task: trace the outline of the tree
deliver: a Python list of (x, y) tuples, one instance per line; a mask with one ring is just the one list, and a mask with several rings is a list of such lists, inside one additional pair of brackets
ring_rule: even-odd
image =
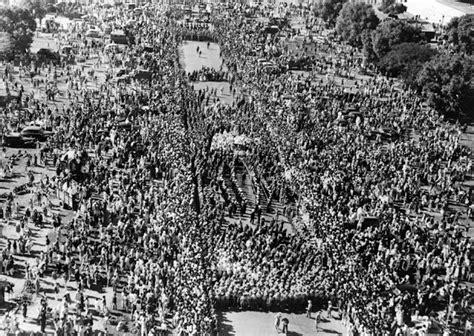
[(474, 41), (474, 15), (467, 15), (462, 16), (453, 18), (448, 24), (446, 30), (446, 37), (449, 43), (453, 44), (456, 51), (466, 52), (468, 54), (472, 54)]
[(29, 49), (33, 40), (34, 32), (36, 28), (36, 22), (28, 9), (18, 8), (0, 8), (0, 32), (4, 32), (8, 34), (12, 42), (13, 50), (17, 53), (24, 53)]
[(437, 51), (426, 44), (412, 43), (401, 43), (393, 47), (393, 49), (383, 56), (377, 63), (379, 68), (382, 73), (390, 77), (401, 77), (408, 85), (413, 86), (415, 83), (417, 75), (421, 70), (426, 62), (430, 61), (437, 53)]
[(316, 5), (315, 10), (315, 14), (321, 18), (329, 26), (333, 27), (335, 24), (338, 16), (343, 6), (348, 0), (323, 0)]
[(371, 5), (363, 3), (345, 3), (337, 18), (336, 27), (336, 32), (349, 44), (355, 47), (362, 47), (363, 43), (362, 39), (366, 30), (372, 30), (376, 28), (379, 22), (379, 21)]
[(384, 0), (381, 5), (378, 9), (383, 12), (390, 15), (395, 15), (400, 14), (407, 11), (407, 7), (401, 3), (396, 3), (395, 0)]
[(363, 32), (362, 41), (362, 51), (366, 61), (369, 62), (374, 62), (378, 59), (373, 48), (373, 41), (371, 31), (367, 30)]
[(378, 9), (383, 12), (385, 12), (385, 10), (396, 3), (396, 0), (383, 0), (382, 3)]
[(453, 117), (459, 117), (459, 114), (466, 101), (469, 99), (470, 85), (473, 70), (474, 70), (472, 57), (457, 54), (453, 55), (444, 53), (438, 55), (424, 65), (422, 69), (418, 74), (416, 80), (417, 89), (422, 92), (427, 96), (429, 104), (440, 112)]
[(403, 21), (397, 20), (387, 20), (378, 25), (376, 29), (372, 32), (373, 49), (377, 57), (380, 58), (390, 51), (394, 45), (407, 42), (418, 42), (422, 40), (422, 34), (421, 29)]
[(28, 0), (24, 3), (24, 7), (25, 7), (32, 12), (33, 16), (39, 20), (40, 26), (42, 21), (42, 20), (45, 16), (47, 12), (46, 8), (47, 4), (44, 2), (40, 0)]
[(407, 7), (403, 4), (401, 3), (397, 3), (386, 9), (385, 13), (391, 15), (397, 15), (403, 13), (407, 11)]
[(12, 58), (13, 55), (12, 50), (13, 48), (11, 38), (9, 34), (7, 33), (0, 33), (0, 59), (4, 60), (8, 60)]

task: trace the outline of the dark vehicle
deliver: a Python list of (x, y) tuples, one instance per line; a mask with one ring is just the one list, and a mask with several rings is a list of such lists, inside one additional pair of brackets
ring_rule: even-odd
[(75, 56), (74, 49), (72, 46), (68, 45), (61, 47), (59, 54), (62, 60), (64, 60), (69, 64), (73, 64), (75, 61)]
[(24, 137), (34, 138), (35, 140), (44, 141), (45, 141), (50, 134), (50, 132), (45, 131), (42, 127), (38, 126), (27, 126), (21, 131), (21, 135)]
[(111, 41), (117, 44), (128, 44), (128, 40), (126, 35), (124, 31), (122, 30), (115, 30), (111, 32), (110, 37)]
[(60, 51), (60, 55), (66, 55), (64, 56), (70, 55), (74, 53), (74, 48), (70, 45), (65, 45), (61, 47)]
[(145, 52), (153, 52), (154, 50), (153, 46), (149, 44), (145, 44), (144, 47), (143, 46)]
[(130, 74), (137, 80), (147, 80), (151, 81), (153, 75), (151, 71), (140, 69), (136, 69)]
[(117, 83), (121, 83), (130, 84), (132, 81), (132, 77), (129, 75), (124, 75), (122, 76), (116, 77), (116, 81)]
[(121, 69), (116, 73), (116, 77), (121, 77), (126, 75), (130, 72), (127, 69), (123, 68)]
[(400, 135), (396, 130), (388, 128), (381, 128), (371, 131), (371, 132), (369, 136), (369, 139), (374, 140), (378, 139), (382, 140), (393, 141), (399, 138), (401, 136)]
[(135, 141), (130, 144), (129, 149), (138, 154), (141, 155), (144, 153), (145, 153), (146, 147), (145, 145), (140, 142), (135, 142)]
[(126, 120), (120, 122), (118, 122), (117, 125), (116, 124), (118, 130), (132, 130), (132, 123)]
[(307, 71), (311, 70), (312, 67), (314, 62), (313, 61), (311, 57), (298, 57), (300, 58), (295, 58), (288, 61), (288, 66), (289, 70), (300, 70)]
[(264, 31), (265, 31), (266, 34), (270, 34), (272, 35), (276, 34), (281, 30), (277, 27), (279, 26), (267, 26)]
[(30, 137), (25, 137), (23, 136), (19, 133), (9, 133), (11, 134), (4, 135), (4, 138), (3, 145), (9, 147), (14, 147), (31, 148), (35, 147), (35, 139)]
[(97, 29), (89, 29), (86, 33), (86, 37), (95, 38), (100, 38), (101, 36), (101, 32)]
[(100, 129), (96, 131), (95, 134), (98, 138), (107, 137), (111, 136), (110, 135), (110, 134), (109, 130), (105, 129)]
[(44, 22), (44, 26), (43, 26), (40, 28), (43, 33), (56, 33), (59, 29), (60, 26), (59, 23), (58, 23), (53, 20), (47, 20)]
[(104, 34), (109, 35), (112, 31), (112, 27), (109, 25), (107, 25), (104, 29)]
[(152, 79), (152, 72), (146, 70), (138, 69), (132, 71), (128, 73), (124, 73), (121, 69), (117, 74), (116, 79), (118, 83), (131, 83), (132, 79), (134, 80), (143, 81), (151, 81)]
[(59, 54), (49, 49), (45, 48), (40, 48), (37, 53), (37, 57), (40, 62), (50, 62), (50, 61), (54, 64), (59, 64), (61, 59)]
[(289, 26), (289, 22), (287, 18), (275, 17), (271, 18), (270, 17), (269, 23), (270, 25), (275, 26), (276, 26), (281, 29)]

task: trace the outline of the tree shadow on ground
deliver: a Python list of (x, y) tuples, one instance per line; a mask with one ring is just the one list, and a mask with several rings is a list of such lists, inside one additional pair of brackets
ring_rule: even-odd
[(339, 335), (341, 334), (337, 331), (332, 329), (328, 329), (322, 328), (320, 330), (323, 332), (331, 334), (335, 334)]
[(224, 313), (220, 312), (219, 312), (217, 317), (218, 323), (218, 325), (219, 335), (226, 336), (232, 336), (236, 335), (234, 327), (232, 325), (230, 320), (225, 317)]
[(287, 336), (303, 336), (303, 334), (296, 332), (292, 331), (288, 331), (287, 334)]

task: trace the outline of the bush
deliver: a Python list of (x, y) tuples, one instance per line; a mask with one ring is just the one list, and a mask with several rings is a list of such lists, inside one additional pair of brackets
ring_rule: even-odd
[(459, 52), (464, 52), (468, 54), (472, 54), (474, 41), (474, 15), (465, 15), (461, 17), (455, 17), (448, 23), (446, 31), (446, 40), (454, 46), (454, 50)]
[(337, 19), (336, 26), (336, 32), (349, 44), (355, 47), (363, 47), (363, 40), (364, 32), (368, 30), (372, 30), (376, 28), (379, 22), (379, 20), (371, 6), (364, 3), (345, 3)]
[(0, 59), (3, 60), (10, 60), (12, 59), (14, 54), (13, 49), (13, 47), (10, 35), (7, 33), (0, 33)]
[(424, 65), (420, 72), (417, 74), (415, 83), (418, 90), (426, 95), (429, 104), (438, 111), (450, 117), (458, 118), (469, 97), (473, 70), (473, 58), (461, 55), (452, 55), (445, 53), (438, 55)]
[(333, 27), (336, 23), (337, 18), (343, 6), (348, 0), (325, 0), (318, 3), (315, 7), (315, 14), (319, 17), (329, 26)]
[(401, 43), (419, 42), (423, 39), (421, 29), (403, 21), (395, 20), (389, 20), (379, 24), (372, 34), (373, 49), (377, 57), (380, 58), (390, 51), (394, 46)]
[(377, 63), (379, 68), (383, 74), (392, 77), (399, 77), (405, 80), (408, 85), (414, 85), (416, 77), (418, 73), (423, 67), (424, 63), (428, 62), (437, 54), (436, 50), (427, 45), (416, 43), (403, 43), (394, 46), (393, 49), (383, 56)]
[(30, 10), (22, 8), (2, 8), (0, 11), (0, 31), (7, 33), (11, 41), (13, 52), (16, 53), (22, 54), (26, 53), (29, 49), (33, 40), (34, 31), (36, 30), (36, 23)]
[(383, 12), (390, 15), (394, 15), (402, 13), (406, 11), (407, 7), (404, 5), (400, 3), (396, 3), (395, 0), (384, 0), (381, 5), (378, 9)]
[(385, 13), (389, 15), (397, 15), (403, 13), (407, 11), (407, 7), (404, 5), (400, 3), (396, 3), (386, 9)]

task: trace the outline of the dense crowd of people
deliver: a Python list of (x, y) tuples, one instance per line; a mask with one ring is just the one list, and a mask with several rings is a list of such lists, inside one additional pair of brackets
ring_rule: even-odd
[(192, 21), (188, 22), (177, 22), (177, 28), (179, 29), (180, 33), (184, 40), (197, 41), (202, 41), (206, 42), (210, 41), (212, 42), (216, 42), (216, 37), (214, 31), (214, 27), (210, 24), (206, 22), (200, 22)]
[[(110, 75), (102, 85), (94, 74), (66, 64), (38, 66), (39, 72), (47, 73), (51, 81), (68, 80), (67, 93), (72, 103), (54, 110), (33, 98), (22, 99), (10, 110), (29, 108), (21, 117), (27, 121), (44, 120), (55, 130), (46, 142), (41, 160), (56, 167), (56, 177), (42, 181), (23, 223), (34, 220), (41, 227), (40, 215), (50, 219), (52, 214), (35, 212), (35, 205), (48, 205), (48, 189), (68, 191), (77, 201), (75, 218), (67, 224), (54, 217), (54, 239), (48, 237), (46, 250), (24, 272), (41, 290), (40, 277), (48, 275), (77, 283), (76, 323), (69, 318), (72, 295), (66, 295), (59, 311), (52, 313), (57, 334), (66, 334), (76, 325), (91, 332), (92, 320), (83, 290), (104, 286), (114, 287), (113, 302), (97, 302), (101, 314), (110, 319), (110, 311), (119, 307), (130, 313), (141, 336), (171, 328), (179, 335), (211, 335), (217, 332), (216, 309), (234, 308), (302, 311), (309, 300), (320, 307), (332, 301), (353, 335), (389, 335), (410, 325), (411, 315), (428, 315), (443, 311), (446, 325), (468, 306), (471, 292), (459, 282), (470, 279), (470, 240), (459, 220), (460, 213), (451, 213), (448, 206), (454, 201), (461, 206), (471, 206), (470, 192), (466, 197), (462, 182), (471, 171), (470, 150), (460, 145), (460, 126), (447, 123), (437, 113), (425, 107), (421, 98), (382, 76), (342, 76), (359, 70), (364, 66), (355, 49), (333, 42), (290, 41), (292, 37), (276, 39), (261, 28), (261, 23), (246, 17), (247, 8), (238, 6), (213, 19), (213, 32), (207, 32), (209, 25), (183, 25), (172, 8), (162, 15), (149, 10), (128, 25), (136, 43), (108, 56), (113, 61), (119, 53), (126, 71), (139, 67), (152, 73), (151, 80), (134, 79), (130, 85), (113, 82)], [(179, 45), (191, 35), (202, 37), (209, 33), (218, 41), (233, 85), (239, 88), (233, 106), (218, 102), (214, 91), (194, 91), (186, 80), (211, 80), (221, 72), (206, 69), (188, 76), (179, 65)], [(106, 61), (103, 43), (78, 43), (61, 36), (57, 38), (80, 49), (88, 57), (96, 57), (96, 68)], [(301, 59), (304, 48), (312, 48), (316, 55), (303, 60), (313, 66), (306, 74), (288, 72), (288, 62)], [(234, 167), (244, 166), (252, 181), (256, 199), (246, 199)], [(25, 246), (14, 241), (2, 259), (7, 271), (14, 269), (12, 254), (32, 252)], [(238, 152), (234, 146), (212, 146), (222, 133), (246, 137)], [(270, 72), (256, 65), (262, 59), (277, 66)], [(42, 329), (46, 328), (47, 303), (41, 313)], [(277, 200), (284, 205), (283, 213), (274, 209)], [(298, 48), (288, 48), (289, 42), (298, 43)], [(294, 232), (287, 228), (286, 222), (293, 224)], [(224, 171), (231, 181), (224, 184)], [(272, 15), (266, 10), (256, 15)]]
[(227, 72), (220, 70), (216, 70), (212, 68), (206, 67), (201, 68), (203, 69), (197, 70), (196, 70), (188, 74), (188, 80), (193, 82), (200, 81), (208, 81), (215, 82), (226, 81), (230, 80), (230, 79)]
[[(264, 40), (256, 26), (236, 19), (221, 25), (216, 24), (225, 59), (236, 72), (237, 83), (246, 88), (248, 96), (241, 115), (236, 109), (226, 117), (236, 116), (228, 122), (240, 125), (245, 123), (267, 147), (260, 151), (260, 157), (249, 160), (257, 172), (263, 166), (262, 178), (270, 185), (276, 181), (284, 188), (295, 190), (299, 196), (297, 228), (303, 238), (298, 249), (289, 242), (282, 250), (282, 244), (275, 243), (279, 248), (268, 256), (262, 243), (255, 244), (263, 253), (235, 256), (231, 259), (246, 270), (246, 282), (237, 277), (222, 276), (222, 288), (238, 297), (244, 294), (267, 300), (268, 294), (302, 299), (297, 290), (307, 294), (321, 291), (321, 296), (341, 303), (349, 322), (360, 332), (379, 335), (391, 330), (398, 303), (409, 320), (415, 311), (426, 315), (441, 307), (446, 307), (446, 322), (462, 309), (460, 299), (468, 293), (459, 283), (470, 275), (470, 239), (465, 228), (458, 221), (458, 214), (447, 215), (448, 204), (456, 195), (464, 192), (460, 184), (471, 171), (470, 150), (459, 144), (460, 127), (447, 123), (433, 111), (423, 107), (422, 100), (409, 90), (402, 91), (386, 78), (376, 77), (355, 81), (354, 88), (347, 90), (331, 81), (323, 81), (316, 71), (306, 77), (286, 73), (276, 74), (263, 73), (253, 66), (253, 60), (263, 57), (269, 58), (285, 47), (272, 45), (274, 38), (265, 43), (272, 47), (257, 54), (252, 46)], [(333, 52), (333, 63), (352, 64), (358, 60), (352, 51), (348, 53)], [(442, 212), (441, 220), (421, 214), (423, 210)], [(247, 246), (253, 246), (259, 235), (252, 233)], [(376, 224), (364, 227), (367, 217), (376, 218)], [(396, 290), (413, 285), (415, 292)], [(316, 246), (308, 251), (308, 235)], [(272, 149), (279, 149), (272, 155), (261, 155)], [(280, 284), (270, 275), (277, 272)], [(262, 123), (265, 127), (253, 127), (249, 124)], [(410, 131), (418, 135), (415, 139), (409, 135)], [(243, 116), (250, 110), (251, 119)], [(277, 63), (285, 58), (272, 58)]]

